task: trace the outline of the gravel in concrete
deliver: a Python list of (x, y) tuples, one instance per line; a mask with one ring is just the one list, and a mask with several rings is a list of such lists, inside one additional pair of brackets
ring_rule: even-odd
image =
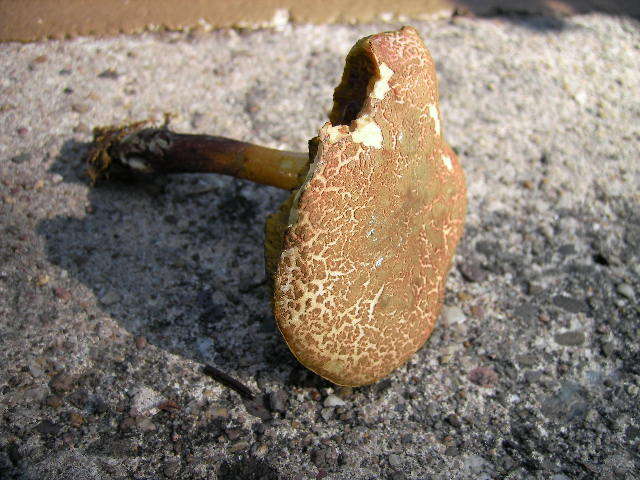
[[(336, 389), (296, 364), (274, 327), (263, 269), (263, 219), (287, 195), (283, 192), (223, 177), (175, 176), (143, 185), (110, 184), (90, 189), (81, 164), (94, 126), (172, 114), (175, 130), (220, 134), (277, 147), (303, 149), (326, 118), (348, 48), (358, 37), (397, 25), (293, 27), (252, 32), (220, 31), (201, 35), (170, 33), (0, 46), (0, 458), (0, 477), (9, 479), (242, 478), (316, 479), (638, 478), (640, 451), (640, 335), (638, 306), (640, 250), (640, 28), (634, 20), (594, 15), (554, 21), (538, 18), (416, 22), (438, 63), (445, 134), (464, 162), (469, 184), (469, 222), (448, 283), (446, 303), (462, 322), (444, 322), (410, 362), (387, 379), (365, 388)], [(202, 374), (202, 364), (211, 363), (259, 392), (251, 403)], [(154, 402), (144, 402), (140, 392), (153, 392)], [(138, 415), (149, 405), (155, 415)]]

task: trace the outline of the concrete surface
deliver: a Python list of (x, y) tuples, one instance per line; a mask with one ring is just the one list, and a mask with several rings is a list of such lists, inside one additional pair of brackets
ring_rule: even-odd
[[(447, 307), (432, 338), (406, 366), (376, 385), (355, 389), (336, 388), (299, 368), (274, 328), (263, 271), (262, 242), (264, 220), (286, 193), (223, 177), (175, 176), (143, 185), (88, 186), (81, 163), (94, 126), (172, 113), (174, 129), (210, 132), (279, 147), (302, 149), (325, 120), (346, 52), (357, 37), (397, 25), (293, 27), (251, 32), (171, 33), (0, 46), (0, 457), (0, 477), (12, 479), (234, 479), (238, 478), (329, 479), (629, 479), (640, 478), (639, 352), (640, 242), (640, 54), (640, 25), (629, 19), (592, 15), (565, 19), (464, 19), (416, 23), (439, 65), (445, 134), (464, 162), (470, 188), (468, 226), (448, 283)], [(250, 403), (201, 373), (203, 363), (211, 363), (261, 393)]]

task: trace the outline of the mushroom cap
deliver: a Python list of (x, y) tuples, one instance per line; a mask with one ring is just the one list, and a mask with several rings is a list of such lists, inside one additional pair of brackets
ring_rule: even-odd
[(279, 328), (293, 354), (305, 366), (335, 384), (357, 386), (375, 382), (406, 362), (430, 336), (442, 305), (446, 277), (462, 230), (466, 208), (466, 189), (463, 171), (452, 149), (443, 141), (434, 62), (416, 30), (407, 26), (398, 31), (377, 34), (360, 40), (350, 51), (341, 83), (336, 89), (330, 120), (318, 131), (317, 152), (305, 181), (289, 201), (291, 206), (274, 277), (274, 313)]

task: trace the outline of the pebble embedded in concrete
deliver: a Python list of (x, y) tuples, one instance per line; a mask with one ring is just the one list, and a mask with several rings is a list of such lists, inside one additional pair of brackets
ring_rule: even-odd
[(627, 283), (619, 283), (616, 289), (619, 294), (625, 297), (630, 300), (634, 300), (635, 298), (635, 293), (633, 287)]
[(335, 395), (331, 394), (326, 397), (323, 403), (325, 407), (337, 407), (346, 405), (346, 402), (340, 398)]
[(148, 387), (141, 387), (133, 393), (131, 403), (130, 415), (134, 417), (137, 416), (146, 415), (153, 416), (159, 412), (158, 405), (159, 405), (166, 400), (163, 396), (154, 390)]
[(460, 324), (466, 322), (466, 317), (464, 313), (460, 307), (456, 306), (443, 306), (443, 315), (445, 322), (449, 325)]
[(585, 341), (585, 336), (584, 332), (580, 331), (569, 331), (561, 333), (555, 335), (554, 338), (557, 343), (564, 346), (575, 346), (582, 345)]

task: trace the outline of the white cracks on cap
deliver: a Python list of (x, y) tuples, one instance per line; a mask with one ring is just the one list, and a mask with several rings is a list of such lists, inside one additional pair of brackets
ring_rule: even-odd
[(443, 154), (442, 156), (442, 160), (445, 166), (450, 172), (453, 171), (453, 164), (451, 158), (448, 156)]
[(365, 146), (378, 149), (382, 148), (383, 138), (382, 130), (369, 115), (365, 114), (355, 119), (352, 125), (353, 130), (349, 132), (345, 125), (338, 125), (334, 126), (328, 125), (324, 127), (324, 131), (328, 136), (329, 143), (335, 143), (344, 138), (350, 136), (354, 143), (361, 143)]
[(430, 104), (428, 105), (429, 113), (430, 117), (433, 119), (434, 123), (434, 127), (436, 135), (440, 135), (441, 131), (441, 125), (440, 123), (438, 107), (434, 104)]
[(372, 92), (372, 96), (377, 99), (382, 100), (387, 92), (390, 90), (389, 81), (395, 72), (389, 68), (385, 63), (380, 63), (379, 68), (379, 76), (376, 80), (373, 86)]
[(381, 297), (385, 287), (385, 285), (383, 284), (373, 298), (369, 306), (369, 316), (370, 320), (373, 317), (373, 313)]
[(330, 143), (334, 143), (345, 137), (349, 135), (348, 128), (344, 125), (338, 125), (334, 126), (329, 126), (325, 127), (325, 131), (329, 137), (328, 139)]
[(382, 130), (369, 115), (363, 115), (355, 120), (355, 129), (351, 132), (352, 138), (355, 143), (361, 143), (366, 146), (378, 149), (382, 148), (383, 139)]

